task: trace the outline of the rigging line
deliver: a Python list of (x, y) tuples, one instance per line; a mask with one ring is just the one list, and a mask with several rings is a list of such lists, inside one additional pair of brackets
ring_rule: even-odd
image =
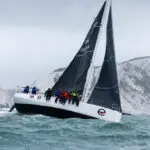
[(90, 62), (91, 60), (91, 64), (92, 66), (93, 62), (87, 55), (86, 57)]

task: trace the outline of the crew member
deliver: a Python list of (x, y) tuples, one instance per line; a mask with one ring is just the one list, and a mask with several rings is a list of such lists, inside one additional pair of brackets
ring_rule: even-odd
[(38, 90), (36, 87), (33, 87), (32, 90), (32, 94), (36, 94)]
[(66, 96), (66, 100), (68, 100), (69, 105), (71, 101), (71, 95), (69, 91), (68, 91)]
[(59, 99), (60, 101), (60, 98), (61, 90), (56, 90), (54, 94), (56, 97), (55, 102), (56, 104)]
[(50, 88), (47, 88), (49, 89), (45, 92), (44, 96), (45, 96), (47, 101), (49, 101), (52, 95), (52, 92)]
[(24, 91), (23, 92), (28, 94), (29, 92), (29, 86), (27, 85), (24, 89)]
[(80, 105), (79, 104), (79, 100), (78, 96), (74, 91), (72, 94), (72, 104), (76, 103), (76, 106)]
[(66, 100), (66, 98), (67, 92), (62, 90), (60, 94), (60, 103), (65, 104)]
[(67, 91), (64, 91), (63, 94), (62, 104), (64, 105), (66, 103), (66, 99), (67, 101), (69, 96)]

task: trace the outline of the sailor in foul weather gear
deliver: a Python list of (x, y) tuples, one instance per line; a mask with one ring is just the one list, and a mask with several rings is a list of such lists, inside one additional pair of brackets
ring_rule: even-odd
[(56, 90), (54, 93), (55, 97), (56, 95), (55, 103), (57, 103), (57, 102), (60, 98), (61, 91), (60, 90)]
[(71, 98), (71, 95), (69, 91), (68, 90), (66, 97), (66, 99), (70, 105)]
[(65, 104), (66, 100), (67, 92), (65, 91), (61, 91), (60, 96), (60, 103)]
[(38, 90), (36, 87), (33, 87), (32, 90), (32, 94), (36, 94)]
[(67, 103), (65, 102), (70, 99), (70, 95), (69, 94), (67, 91), (64, 91), (64, 94), (63, 97), (64, 95), (63, 104)]
[(72, 104), (76, 103), (76, 106), (80, 105), (79, 104), (79, 100), (78, 96), (74, 91), (72, 94)]
[(29, 92), (29, 86), (27, 86), (25, 87), (23, 92), (28, 94)]
[(47, 88), (49, 89), (45, 92), (44, 96), (45, 96), (47, 101), (50, 100), (51, 96), (52, 96), (52, 92), (50, 88)]

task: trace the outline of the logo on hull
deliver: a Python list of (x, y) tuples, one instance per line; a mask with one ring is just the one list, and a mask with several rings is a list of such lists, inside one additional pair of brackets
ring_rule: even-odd
[(34, 98), (34, 95), (30, 95), (30, 98)]
[(38, 94), (37, 99), (41, 99), (41, 96), (39, 95)]
[(100, 109), (99, 108), (98, 113), (100, 116), (105, 116), (106, 112), (104, 109)]

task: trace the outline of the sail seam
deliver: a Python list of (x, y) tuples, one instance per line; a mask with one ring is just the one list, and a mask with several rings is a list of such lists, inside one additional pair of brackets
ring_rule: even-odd
[(105, 60), (104, 59), (104, 63), (106, 60), (108, 62), (114, 58), (115, 58), (115, 56), (111, 56), (109, 59)]
[(118, 86), (118, 84), (115, 85), (110, 87), (95, 87), (95, 89), (107, 89), (105, 90), (109, 89), (112, 89)]
[(77, 55), (75, 56), (77, 57), (81, 57), (87, 54), (87, 53), (94, 52), (92, 51), (88, 51), (83, 54)]

